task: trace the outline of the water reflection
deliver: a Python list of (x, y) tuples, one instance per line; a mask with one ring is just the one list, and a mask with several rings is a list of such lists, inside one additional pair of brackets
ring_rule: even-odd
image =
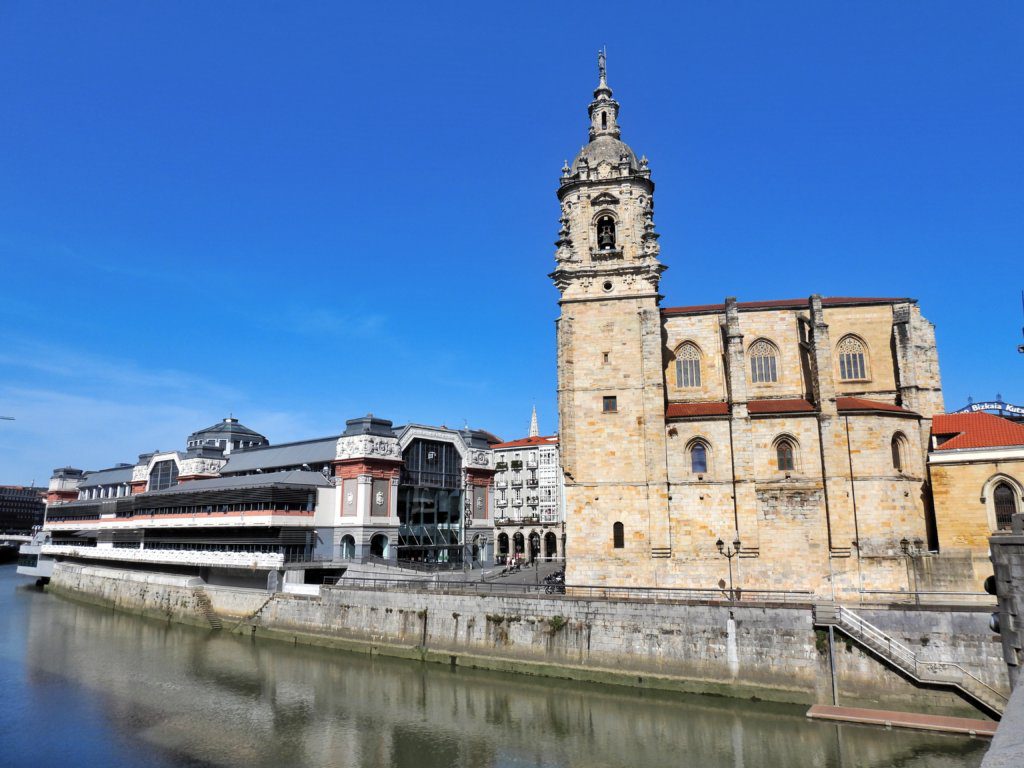
[[(25, 694), (44, 687), (84, 699), (96, 718), (86, 722), (64, 721), (61, 727), (82, 731), (82, 740), (111, 739), (137, 764), (180, 766), (288, 766), (505, 768), (515, 766), (554, 766), (570, 768), (696, 767), (909, 766), (955, 768), (978, 765), (987, 742), (957, 737), (807, 722), (801, 709), (705, 697), (643, 695), (617, 689), (384, 660), (230, 636), (148, 621), (15, 588), (10, 577), (0, 579), (0, 606), (23, 618)], [(40, 722), (40, 735), (50, 726)]]

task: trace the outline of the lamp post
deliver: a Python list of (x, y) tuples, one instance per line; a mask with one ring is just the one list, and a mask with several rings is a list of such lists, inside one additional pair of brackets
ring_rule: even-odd
[(908, 588), (910, 585), (910, 571), (913, 570), (913, 588), (915, 599), (915, 604), (920, 605), (920, 595), (918, 588), (916, 569), (916, 562), (912, 567), (911, 563), (920, 555), (922, 550), (923, 540), (919, 538), (915, 538), (912, 542), (905, 537), (899, 541), (901, 551), (906, 559), (908, 574)]
[(716, 542), (716, 546), (719, 553), (727, 559), (729, 571), (729, 595), (731, 600), (735, 600), (735, 594), (733, 584), (733, 573), (731, 561), (739, 552), (741, 547), (741, 543), (737, 535), (733, 541), (731, 547), (726, 547), (725, 543), (720, 537)]

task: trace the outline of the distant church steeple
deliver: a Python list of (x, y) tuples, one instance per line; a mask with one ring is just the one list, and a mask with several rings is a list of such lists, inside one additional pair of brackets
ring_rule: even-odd
[(534, 405), (533, 407), (529, 431), (529, 437), (535, 437), (539, 436), (539, 429), (536, 408)]

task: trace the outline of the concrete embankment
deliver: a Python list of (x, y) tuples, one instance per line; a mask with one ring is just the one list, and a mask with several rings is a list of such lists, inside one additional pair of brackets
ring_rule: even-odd
[[(212, 607), (226, 630), (287, 641), (462, 666), (607, 683), (801, 703), (833, 703), (828, 634), (814, 629), (809, 605), (737, 604), (582, 599), (563, 596), (447, 594), (429, 591), (375, 591), (356, 588), (323, 587), (319, 596), (268, 594), (262, 591), (206, 586), (193, 578), (58, 563), (50, 587), (55, 593), (159, 619), (210, 627), (208, 612)], [(903, 642), (937, 658), (955, 658), (994, 688), (1008, 690), (998, 639), (987, 629), (987, 610), (863, 610), (861, 615)], [(977, 716), (974, 709), (950, 691), (917, 687), (839, 635), (832, 649), (840, 704)]]

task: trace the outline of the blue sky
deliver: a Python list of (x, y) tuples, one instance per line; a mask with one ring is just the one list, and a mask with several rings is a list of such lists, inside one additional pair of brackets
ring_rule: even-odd
[(936, 325), (948, 407), (960, 407), (969, 396), (1024, 402), (1021, 314), (1024, 152), (1024, 10), (1013, 2), (786, 2), (438, 4), (7, 2), (0, 6), (0, 275), (0, 413), (18, 420), (0, 423), (0, 483), (43, 483), (56, 465), (98, 468), (156, 448), (182, 448), (186, 434), (232, 413), (276, 442), (338, 433), (346, 420), (370, 411), (393, 420), (485, 427), (508, 439), (524, 434), (535, 401), (544, 432), (556, 430), (554, 330), (558, 295), (548, 279), (558, 225), (555, 193), (560, 167), (586, 141), (586, 107), (596, 82), (595, 50), (607, 44), (610, 83), (622, 105), (623, 139), (651, 159), (668, 304), (825, 295), (913, 295)]

